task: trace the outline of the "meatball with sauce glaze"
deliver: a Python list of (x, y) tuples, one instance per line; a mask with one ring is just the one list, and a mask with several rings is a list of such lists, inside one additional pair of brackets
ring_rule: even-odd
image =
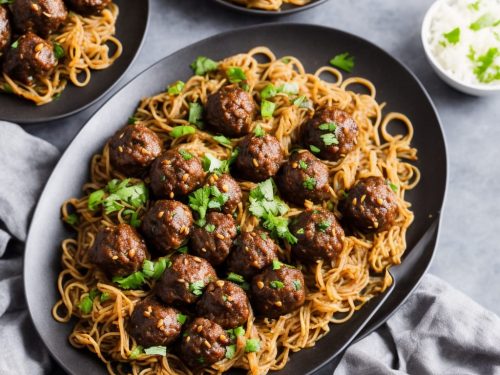
[(159, 301), (154, 298), (149, 297), (141, 301), (135, 305), (134, 309), (129, 321), (128, 328), (129, 333), (134, 337), (138, 344), (145, 347), (158, 346), (167, 346), (176, 340), (180, 335), (182, 326), (178, 318), (180, 311), (174, 308), (162, 305)]
[(225, 329), (230, 329), (244, 324), (248, 319), (250, 312), (250, 307), (248, 298), (244, 290), (239, 286), (231, 282), (222, 280), (218, 280), (208, 285), (203, 295), (197, 304), (197, 313), (202, 316), (213, 321), (221, 326)]
[(156, 133), (145, 126), (141, 124), (132, 124), (126, 126), (118, 131), (109, 141), (109, 153), (110, 161), (114, 168), (129, 176), (135, 176), (139, 175), (147, 169), (155, 159), (161, 154), (162, 146), (162, 142)]
[(255, 182), (259, 182), (275, 175), (283, 162), (283, 152), (279, 142), (274, 136), (267, 134), (260, 136), (249, 134), (239, 144), (239, 153), (236, 159), (235, 166), (239, 174), (247, 179)]
[(205, 366), (209, 366), (225, 358), (226, 347), (230, 342), (228, 335), (221, 326), (214, 322), (204, 318), (196, 318), (186, 329), (180, 345), (180, 356), (190, 367), (197, 368)]
[(228, 257), (227, 266), (229, 270), (245, 277), (249, 279), (253, 276), (272, 263), (273, 260), (278, 256), (279, 248), (266, 231), (256, 227), (252, 232), (242, 232), (236, 239), (232, 251)]
[(161, 278), (156, 285), (156, 295), (164, 302), (168, 304), (177, 303), (189, 304), (197, 301), (202, 294), (206, 286), (212, 281), (217, 280), (216, 272), (209, 262), (202, 258), (186, 254), (180, 254), (173, 257), (171, 266), (165, 270)]
[(299, 206), (303, 206), (305, 200), (309, 200), (313, 202), (318, 203), (329, 198), (330, 194), (328, 182), (329, 174), (328, 167), (308, 151), (293, 152), (288, 160), (281, 168), (277, 176), (277, 185), (282, 196), (287, 200)]
[(44, 78), (51, 74), (57, 64), (57, 60), (54, 53), (52, 44), (32, 33), (28, 32), (27, 34), (21, 36), (16, 42), (16, 47), (7, 48), (3, 68), (4, 72), (12, 78), (26, 84), (32, 84), (34, 78)]
[(382, 177), (371, 176), (357, 181), (353, 187), (349, 190), (347, 198), (339, 203), (339, 207), (344, 219), (351, 225), (365, 232), (380, 232), (388, 229), (394, 224), (398, 212), (397, 197)]
[(205, 110), (207, 123), (217, 132), (219, 132), (229, 137), (239, 137), (249, 133), (256, 114), (256, 105), (251, 95), (242, 89), (237, 85), (229, 85), (223, 87), (213, 94), (209, 95)]
[(307, 122), (302, 129), (302, 141), (305, 147), (316, 146), (320, 151), (318, 154), (319, 157), (327, 160), (336, 161), (345, 156), (355, 148), (357, 143), (358, 127), (353, 118), (347, 112), (332, 106), (317, 110), (312, 119)]
[(96, 265), (110, 276), (126, 276), (141, 269), (145, 259), (150, 258), (144, 241), (132, 226), (123, 223), (116, 226), (100, 228), (96, 236), (93, 245), (89, 252), (90, 261)]
[(50, 34), (56, 31), (65, 23), (68, 14), (65, 6), (63, 0), (15, 0), (11, 6), (15, 26), (22, 34), (30, 31), (45, 38)]
[(78, 13), (84, 15), (97, 15), (101, 13), (111, 2), (111, 0), (66, 0), (69, 7)]
[(165, 152), (152, 163), (150, 171), (151, 188), (155, 196), (161, 198), (168, 198), (173, 199), (174, 197), (186, 195), (201, 186), (205, 178), (205, 174), (200, 159), (186, 151), (171, 149)]
[(0, 5), (0, 58), (5, 50), (11, 43), (11, 29), (8, 10), (5, 6)]
[(292, 254), (296, 257), (305, 262), (312, 262), (316, 260), (323, 259), (327, 261), (335, 260), (338, 255), (342, 251), (344, 232), (341, 226), (332, 212), (322, 209), (308, 209), (293, 219), (289, 229), (297, 239), (297, 243), (292, 246)]
[(226, 194), (228, 199), (226, 201), (222, 206), (221, 211), (225, 213), (231, 214), (237, 210), (239, 204), (242, 202), (242, 192), (240, 187), (236, 180), (228, 174), (223, 174), (219, 175), (215, 173), (208, 176), (207, 181), (210, 186), (216, 186), (221, 193)]
[(193, 227), (191, 239), (191, 249), (194, 254), (206, 259), (213, 265), (219, 265), (226, 259), (231, 249), (233, 241), (237, 234), (237, 230), (234, 219), (231, 215), (218, 212), (209, 212), (206, 216), (206, 223), (203, 227), (195, 226)]
[(191, 211), (187, 206), (180, 202), (173, 200), (158, 200), (147, 211), (142, 221), (141, 230), (147, 240), (159, 253), (166, 254), (180, 247), (187, 241), (193, 222)]
[(273, 318), (278, 318), (282, 315), (287, 314), (297, 309), (303, 305), (305, 301), (304, 279), (301, 271), (282, 264), (279, 269), (274, 269), (270, 267), (254, 277), (251, 284), (252, 298), (252, 305), (257, 312), (264, 317)]

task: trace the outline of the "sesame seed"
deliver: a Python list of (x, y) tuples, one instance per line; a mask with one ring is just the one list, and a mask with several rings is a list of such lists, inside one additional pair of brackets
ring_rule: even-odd
[(197, 332), (200, 333), (202, 331), (203, 327), (202, 325), (198, 325), (196, 329)]
[(164, 214), (164, 211), (160, 211), (157, 216), (158, 218), (162, 218)]
[(216, 283), (217, 286), (222, 287), (224, 286), (224, 281), (222, 280), (218, 280)]
[(258, 281), (257, 283), (257, 287), (260, 289), (262, 289), (264, 287), (264, 283), (262, 281)]
[(296, 162), (292, 163), (292, 168), (296, 169), (297, 167), (298, 169), (298, 164), (299, 163)]
[(188, 180), (189, 176), (189, 174), (185, 173), (182, 177), (182, 181), (185, 182)]
[(177, 278), (177, 282), (182, 283), (186, 282), (185, 281), (183, 278), (179, 278), (178, 280)]
[(380, 198), (376, 198), (378, 199), (376, 200), (378, 205), (381, 205), (379, 206), (383, 205), (383, 200), (379, 197)]
[(191, 338), (189, 337), (191, 336), (186, 336), (186, 337), (185, 341), (188, 342), (189, 342)]
[(164, 324), (164, 323), (163, 319), (159, 319), (161, 320), (158, 320), (156, 327), (159, 328), (161, 328)]
[(258, 261), (256, 259), (253, 263), (252, 261), (252, 265), (256, 267), (260, 266), (259, 265)]
[(229, 302), (233, 301), (233, 297), (231, 296), (227, 296), (227, 301), (231, 301)]
[(352, 204), (355, 205), (357, 204), (357, 198), (355, 198), (352, 200)]
[(123, 138), (125, 133), (121, 133), (119, 136), (119, 139), (122, 139)]
[(219, 178), (219, 176), (217, 175), (213, 175), (216, 182)]
[(229, 190), (228, 186), (225, 184), (223, 184), (222, 187), (222, 189), (224, 192), (228, 192)]
[(115, 255), (111, 258), (114, 260), (118, 259), (118, 257), (119, 256)]
[(147, 318), (151, 316), (151, 312), (148, 311), (144, 311), (143, 314), (144, 317), (148, 317)]
[(39, 9), (39, 5), (34, 3), (33, 4), (32, 2), (31, 7), (34, 11), (38, 11)]
[(136, 249), (134, 248), (133, 248), (129, 250), (128, 254), (130, 258), (134, 257), (136, 253)]
[(145, 148), (141, 148), (140, 151), (142, 154), (146, 155), (150, 155), (151, 153), (150, 151)]
[(220, 341), (221, 340), (222, 341), (226, 341), (226, 336), (222, 334), (219, 336)]
[(209, 180), (210, 184), (214, 184), (215, 182), (214, 176), (212, 176), (214, 175), (210, 176)]
[(226, 239), (225, 238), (225, 236), (219, 233), (216, 233), (216, 237), (222, 240)]
[(364, 194), (363, 196), (362, 194), (361, 201), (361, 202), (365, 202), (364, 201), (366, 198), (366, 194)]
[(123, 148), (124, 147), (120, 146), (119, 145), (118, 150), (121, 154), (123, 152)]
[(204, 344), (205, 346), (210, 349), (212, 346), (206, 339), (204, 342)]
[(277, 301), (276, 303), (275, 301), (275, 306), (280, 307), (282, 307), (282, 302), (281, 301)]
[(246, 245), (244, 249), (245, 252), (249, 252), (249, 249)]
[(150, 305), (147, 306), (147, 310), (150, 314), (152, 311), (152, 306)]
[(201, 250), (202, 252), (206, 252), (207, 251), (206, 248), (203, 247)]
[(258, 162), (254, 157), (252, 161), (254, 163), (252, 164), (256, 167), (259, 167), (259, 163)]
[(198, 263), (201, 263), (202, 260), (198, 257), (194, 257), (193, 260)]
[(174, 197), (174, 192), (170, 192), (169, 195), (169, 196), (172, 200)]
[(379, 227), (379, 224), (376, 220), (373, 224), (375, 229)]
[(43, 48), (43, 43), (38, 43), (35, 47), (35, 51), (38, 52), (42, 50)]

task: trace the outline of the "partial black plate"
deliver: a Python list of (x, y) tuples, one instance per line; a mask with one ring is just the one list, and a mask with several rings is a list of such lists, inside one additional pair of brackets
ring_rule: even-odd
[(216, 2), (231, 9), (241, 12), (253, 15), (262, 16), (278, 16), (287, 15), (303, 11), (317, 6), (328, 1), (329, 0), (313, 0), (309, 3), (305, 5), (301, 6), (297, 6), (292, 4), (283, 4), (280, 11), (271, 11), (246, 7), (230, 1), (228, 0), (213, 0)]
[(123, 53), (109, 68), (99, 71), (92, 71), (91, 80), (87, 86), (79, 88), (69, 83), (59, 99), (47, 104), (39, 106), (28, 100), (10, 94), (0, 93), (0, 120), (4, 120), (19, 123), (34, 123), (51, 121), (69, 116), (81, 111), (94, 103), (107, 93), (119, 80), (133, 62), (139, 51), (144, 38), (149, 20), (149, 13), (150, 5), (149, 1), (113, 0), (119, 7), (119, 14), (116, 26), (116, 36), (121, 42), (123, 46)]
[(384, 111), (398, 111), (406, 114), (413, 122), (415, 129), (413, 145), (419, 149), (419, 159), (416, 163), (422, 173), (422, 179), (417, 188), (407, 194), (408, 200), (413, 203), (415, 221), (407, 233), (408, 250), (403, 265), (393, 268), (395, 284), (391, 291), (371, 301), (346, 324), (331, 326), (331, 332), (311, 349), (306, 349), (292, 355), (291, 363), (280, 373), (294, 375), (311, 374), (342, 351), (364, 328), (381, 305), (383, 314), (377, 316), (377, 323), (388, 317), (400, 304), (418, 283), (432, 258), (446, 184), (446, 153), (443, 135), (438, 117), (430, 98), (413, 74), (399, 62), (380, 48), (361, 38), (338, 30), (312, 25), (290, 24), (271, 24), (241, 29), (218, 35), (192, 45), (160, 61), (139, 75), (102, 106), (82, 129), (59, 161), (43, 192), (34, 215), (27, 243), (24, 270), (27, 301), (35, 326), (52, 354), (70, 374), (105, 373), (105, 367), (89, 352), (72, 348), (66, 339), (73, 325), (56, 323), (49, 312), (57, 299), (56, 281), (60, 266), (60, 241), (71, 234), (59, 222), (61, 201), (67, 198), (81, 195), (81, 185), (88, 179), (88, 166), (92, 155), (100, 150), (108, 138), (127, 121), (141, 98), (162, 91), (167, 84), (178, 79), (185, 80), (192, 74), (189, 65), (199, 54), (218, 59), (247, 50), (258, 45), (268, 45), (278, 56), (293, 55), (300, 58), (308, 72), (328, 63), (330, 57), (347, 50), (356, 57), (355, 74), (372, 80), (377, 88), (377, 100), (388, 103)]

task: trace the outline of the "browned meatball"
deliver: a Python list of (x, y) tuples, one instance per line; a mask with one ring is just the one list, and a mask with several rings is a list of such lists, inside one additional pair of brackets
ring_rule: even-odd
[(305, 124), (302, 129), (302, 141), (306, 149), (311, 146), (316, 146), (320, 151), (317, 155), (324, 159), (335, 161), (343, 157), (354, 149), (357, 143), (358, 127), (355, 121), (347, 112), (335, 107), (329, 106), (316, 111), (314, 117)]
[(11, 28), (9, 19), (8, 10), (6, 7), (0, 5), (0, 57), (1, 57), (5, 49), (10, 45), (11, 41)]
[(217, 279), (216, 273), (212, 266), (204, 259), (194, 256), (186, 254), (181, 254), (176, 256), (172, 260), (172, 265), (166, 269), (156, 287), (156, 293), (159, 298), (167, 304), (178, 303), (183, 303), (187, 304), (194, 303), (203, 293), (203, 291), (208, 283)]
[(228, 198), (224, 204), (221, 209), (222, 212), (231, 214), (236, 211), (237, 207), (241, 203), (242, 199), (242, 193), (241, 189), (239, 185), (229, 174), (225, 174), (219, 175), (214, 173), (209, 176), (207, 180), (210, 186), (216, 186), (221, 193), (226, 194)]
[(282, 167), (277, 176), (277, 185), (282, 196), (287, 200), (299, 206), (303, 206), (305, 199), (317, 203), (328, 199), (330, 195), (328, 182), (329, 176), (328, 168), (324, 164), (308, 151), (293, 152), (288, 160)]
[(162, 142), (156, 133), (142, 124), (128, 125), (116, 132), (109, 142), (109, 151), (110, 161), (114, 168), (128, 176), (135, 176), (139, 175), (161, 154), (162, 146)]
[(13, 43), (14, 47), (7, 48), (3, 68), (4, 72), (14, 79), (26, 84), (32, 84), (34, 77), (41, 78), (48, 76), (57, 65), (57, 60), (55, 57), (52, 44), (30, 32), (21, 36), (17, 41)]
[(66, 0), (66, 2), (70, 8), (79, 13), (83, 15), (95, 15), (100, 14), (102, 10), (106, 8), (111, 2), (111, 0)]
[(14, 22), (17, 29), (22, 33), (30, 31), (43, 37), (46, 37), (50, 34), (58, 29), (66, 20), (68, 14), (65, 6), (62, 0), (15, 0), (11, 6)]
[(205, 176), (200, 159), (189, 153), (177, 150), (171, 149), (165, 152), (152, 163), (150, 172), (151, 188), (156, 197), (166, 197), (173, 199), (175, 196), (188, 194), (197, 188), (203, 183)]
[(177, 309), (170, 307), (166, 307), (154, 298), (146, 298), (135, 305), (134, 310), (130, 318), (128, 329), (129, 333), (134, 337), (138, 344), (145, 347), (158, 346), (166, 346), (173, 342), (180, 335), (182, 326), (180, 317), (181, 313)]
[(218, 280), (209, 284), (206, 289), (205, 292), (197, 304), (197, 313), (200, 315), (217, 323), (225, 329), (230, 329), (244, 324), (248, 319), (250, 312), (250, 307), (248, 297), (241, 287), (231, 282), (222, 280)]
[(251, 129), (253, 120), (256, 114), (256, 105), (251, 95), (236, 85), (223, 86), (217, 93), (211, 94), (208, 98), (206, 106), (206, 120), (214, 130), (230, 137), (238, 137), (249, 133)]
[(141, 269), (143, 263), (149, 256), (144, 240), (140, 236), (132, 226), (123, 223), (116, 226), (110, 227), (103, 227), (98, 232), (89, 253), (90, 261), (95, 264), (110, 276), (126, 276)]
[(389, 229), (394, 223), (396, 219), (398, 211), (397, 198), (395, 194), (387, 184), (383, 178), (371, 176), (357, 181), (355, 185), (350, 189), (347, 198), (339, 203), (339, 208), (347, 222), (365, 232), (379, 232)]
[(252, 298), (252, 305), (258, 313), (265, 317), (276, 318), (280, 316), (291, 312), (302, 306), (305, 300), (304, 279), (301, 271), (282, 264), (279, 269), (268, 268), (263, 272), (254, 277), (251, 284)]
[(180, 202), (173, 200), (158, 200), (148, 210), (144, 216), (141, 227), (142, 232), (149, 243), (154, 246), (157, 251), (163, 254), (167, 254), (183, 245), (187, 241), (193, 222), (191, 211), (187, 206)]
[(252, 134), (246, 136), (239, 144), (239, 153), (235, 163), (236, 171), (247, 179), (257, 182), (263, 181), (277, 173), (283, 161), (283, 153), (279, 142), (274, 136), (267, 134), (263, 136), (257, 136)]
[(181, 358), (191, 367), (198, 367), (209, 366), (221, 360), (225, 357), (225, 348), (230, 342), (228, 336), (221, 326), (216, 323), (204, 318), (196, 318), (188, 327), (185, 332), (180, 347)]
[(290, 230), (297, 239), (297, 243), (291, 246), (293, 255), (305, 262), (312, 262), (316, 260), (323, 259), (329, 261), (336, 259), (337, 255), (342, 251), (344, 232), (341, 226), (332, 212), (325, 210), (308, 209), (295, 217), (290, 226)]
[(219, 265), (224, 261), (230, 252), (233, 241), (237, 234), (237, 229), (233, 218), (230, 214), (226, 214), (218, 212), (209, 212), (206, 217), (206, 223), (203, 227), (195, 226), (193, 227), (191, 239), (191, 249), (194, 254), (206, 259), (213, 265)]
[(273, 260), (277, 257), (279, 249), (275, 242), (271, 238), (264, 230), (257, 228), (250, 232), (242, 232), (234, 242), (234, 246), (228, 260), (227, 265), (229, 270), (245, 277), (249, 279), (266, 267), (271, 264)]

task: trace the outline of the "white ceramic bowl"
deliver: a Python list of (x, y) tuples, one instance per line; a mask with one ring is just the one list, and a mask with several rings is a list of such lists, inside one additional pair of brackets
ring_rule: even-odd
[(483, 96), (496, 94), (500, 94), (500, 84), (492, 85), (483, 85), (468, 83), (459, 80), (453, 76), (447, 71), (443, 69), (432, 53), (428, 41), (428, 35), (432, 18), (439, 4), (447, 0), (436, 0), (426, 13), (422, 24), (421, 33), (421, 37), (425, 53), (430, 64), (440, 78), (452, 87), (466, 94), (477, 96)]

